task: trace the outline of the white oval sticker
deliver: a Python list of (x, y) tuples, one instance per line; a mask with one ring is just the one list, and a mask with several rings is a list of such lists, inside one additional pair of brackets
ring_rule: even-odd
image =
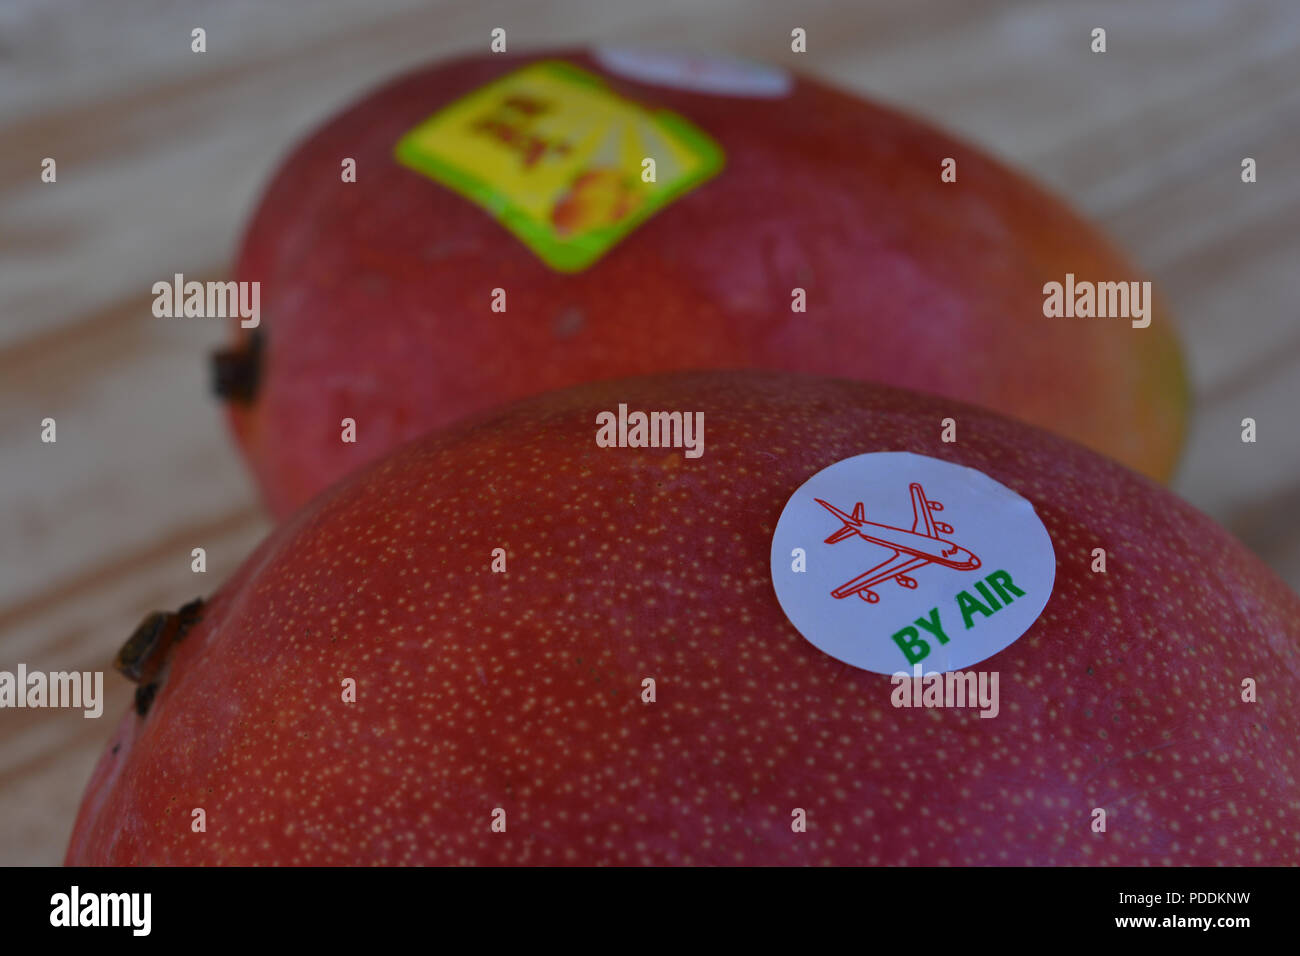
[(787, 95), (793, 86), (790, 74), (777, 68), (737, 59), (630, 48), (595, 48), (593, 57), (608, 71), (639, 82), (699, 92), (735, 96), (774, 98)]
[(1007, 647), (1027, 631), (1045, 607), (1055, 580), (1055, 556), (1051, 538), (1028, 500), (975, 469), (907, 452), (882, 452), (846, 458), (816, 473), (794, 492), (782, 512), (772, 539), (771, 570), (776, 595), (785, 614), (805, 638), (829, 655), (853, 666), (883, 674), (963, 670)]

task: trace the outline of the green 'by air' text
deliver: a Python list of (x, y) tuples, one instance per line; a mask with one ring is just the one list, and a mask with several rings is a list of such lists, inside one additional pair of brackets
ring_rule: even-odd
[[(954, 598), (965, 631), (973, 628), (977, 615), (987, 618), (1026, 593), (1015, 585), (1009, 573), (999, 569), (975, 584), (974, 589), (978, 596), (963, 588)], [(899, 648), (909, 664), (916, 664), (930, 654), (930, 640), (937, 641), (941, 646), (951, 641), (942, 624), (937, 605), (924, 617), (919, 617), (911, 624), (903, 627), (892, 634), (892, 639)]]

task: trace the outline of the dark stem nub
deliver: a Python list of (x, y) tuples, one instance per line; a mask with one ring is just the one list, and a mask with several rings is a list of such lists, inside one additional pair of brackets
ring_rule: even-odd
[(230, 348), (212, 353), (212, 387), (217, 396), (228, 401), (251, 403), (256, 397), (260, 382), (264, 345), (264, 338), (260, 329), (254, 329), (242, 342)]
[(146, 713), (159, 687), (159, 676), (174, 646), (201, 617), (203, 608), (203, 599), (196, 599), (184, 605), (176, 612), (155, 611), (147, 615), (118, 652), (114, 665), (117, 670), (130, 680), (140, 685), (137, 689), (135, 699), (136, 710), (142, 716)]
[(147, 713), (152, 703), (158, 688), (157, 682), (136, 688), (134, 699), (135, 708), (139, 716), (144, 717)]
[(200, 618), (204, 602), (202, 598), (196, 598), (181, 606), (176, 613), (180, 629), (178, 637), (182, 637)]
[(155, 671), (161, 662), (161, 652), (170, 642), (169, 631), (174, 631), (177, 616), (168, 612), (156, 612), (147, 615), (120, 649), (114, 662), (114, 667), (132, 682), (141, 683), (148, 673)]

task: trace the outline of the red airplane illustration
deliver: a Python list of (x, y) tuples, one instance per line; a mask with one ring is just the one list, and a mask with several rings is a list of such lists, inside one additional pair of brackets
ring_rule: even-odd
[(818, 498), (816, 502), (843, 522), (842, 527), (824, 540), (832, 545), (855, 535), (892, 551), (888, 559), (830, 592), (838, 600), (855, 594), (868, 603), (877, 603), (881, 597), (871, 588), (892, 579), (901, 586), (914, 590), (918, 586), (910, 572), (932, 563), (960, 571), (976, 570), (982, 564), (976, 554), (938, 535), (953, 533), (953, 526), (934, 520), (932, 513), (944, 510), (942, 503), (927, 500), (921, 484), (914, 482), (909, 485), (915, 520), (911, 530), (866, 521), (863, 502), (858, 502), (851, 515)]

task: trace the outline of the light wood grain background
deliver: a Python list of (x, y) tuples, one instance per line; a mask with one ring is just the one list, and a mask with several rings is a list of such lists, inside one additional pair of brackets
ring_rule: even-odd
[[(1198, 400), (1197, 417), (1176, 490), (1224, 523), (1295, 586), (1300, 585), (1300, 233), (1300, 7), (1292, 0), (1161, 0), (1061, 3), (1030, 0), (719, 2), (700, 0), (557, 0), (553, 2), (362, 0), (10, 0), (0, 7), (0, 605), (0, 668), (103, 669), (142, 614), (213, 590), (269, 528), (207, 390), (207, 353), (225, 334), (220, 322), (156, 320), (149, 312), (151, 282), (174, 274), (219, 279), (228, 268), (241, 224), (278, 158), (292, 142), (351, 98), (397, 71), (449, 53), (486, 48), (490, 28), (506, 27), (512, 48), (600, 41), (721, 51), (799, 68), (912, 110), (978, 142), (1060, 191), (1112, 234), (1163, 289), (1182, 327)], [(129, 698), (129, 684), (108, 672), (106, 715), (97, 721), (61, 711), (0, 711), (0, 863), (57, 863), (93, 761)], [(790, 54), (788, 36), (794, 25), (808, 30), (809, 54)], [(1242, 445), (1238, 424), (1245, 415), (1259, 420), (1259, 443)], [(39, 165), (46, 155), (58, 159), (58, 184), (40, 184)], [(1108, 28), (1109, 53), (1089, 53), (1089, 31)], [(1242, 156), (1259, 161), (1259, 183), (1240, 183)], [(207, 576), (190, 572), (190, 548), (208, 550)], [(189, 31), (207, 29), (208, 53), (190, 53)], [(57, 419), (58, 444), (41, 444), (39, 422)]]

